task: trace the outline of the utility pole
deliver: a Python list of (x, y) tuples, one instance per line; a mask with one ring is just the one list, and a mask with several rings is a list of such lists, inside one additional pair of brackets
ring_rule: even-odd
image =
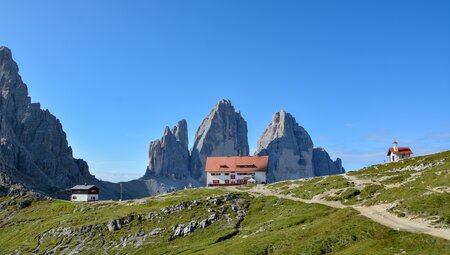
[(122, 192), (123, 194), (122, 189), (122, 183), (120, 183), (120, 201), (122, 201)]

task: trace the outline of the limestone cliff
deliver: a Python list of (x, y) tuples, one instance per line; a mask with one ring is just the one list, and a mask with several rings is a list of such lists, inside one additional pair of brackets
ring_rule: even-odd
[(220, 100), (214, 107), (203, 121), (195, 135), (194, 144), (191, 153), (191, 161), (190, 166), (191, 176), (201, 182), (205, 182), (205, 165), (207, 156), (244, 156), (249, 155), (249, 149), (247, 135), (247, 123), (241, 115), (240, 112), (236, 112), (233, 106), (229, 100)]
[(271, 122), (262, 135), (258, 143), (255, 155), (269, 155), (269, 168), (268, 181), (272, 182), (310, 177), (321, 175), (343, 173), (342, 165), (336, 166), (341, 164), (340, 158), (335, 164), (330, 158), (327, 152), (322, 149), (314, 149), (312, 139), (306, 130), (298, 124), (292, 115), (283, 111), (274, 114)]
[(332, 161), (332, 160), (327, 152), (322, 148), (314, 148), (313, 152), (312, 163), (313, 161), (314, 175), (317, 176), (322, 176), (327, 175), (340, 174), (345, 172), (344, 168), (342, 166), (342, 162), (340, 158), (337, 158), (336, 161)]
[(188, 146), (188, 137), (187, 122), (183, 120), (170, 130), (167, 126), (163, 136), (160, 140), (152, 141), (149, 147), (149, 164), (144, 178), (155, 177), (165, 177), (173, 179), (186, 179), (189, 175), (189, 164), (190, 158)]
[(275, 113), (270, 124), (266, 129), (258, 142), (257, 148), (255, 153), (258, 155), (269, 155), (269, 169), (268, 180), (269, 182), (310, 177), (314, 176), (312, 160), (313, 143), (308, 133), (303, 127), (299, 126), (294, 117), (290, 114), (283, 111)]
[(93, 183), (104, 188), (102, 192), (105, 198), (113, 196), (108, 183), (101, 183), (90, 174), (87, 164), (82, 160), (73, 158), (72, 149), (68, 143), (60, 121), (47, 110), (42, 110), (39, 103), (31, 103), (31, 99), (28, 95), (27, 85), (21, 80), (18, 67), (12, 58), (11, 51), (5, 47), (0, 47), (0, 89), (1, 93), (0, 100), (0, 173), (10, 178), (12, 182), (21, 184), (28, 189), (32, 189), (56, 196), (64, 196), (64, 190), (74, 185), (82, 183)]

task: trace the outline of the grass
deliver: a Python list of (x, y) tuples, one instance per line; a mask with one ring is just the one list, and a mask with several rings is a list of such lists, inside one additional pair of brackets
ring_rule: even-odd
[[(204, 229), (197, 229), (193, 234), (168, 241), (173, 225), (207, 217), (210, 213), (208, 209), (218, 210), (222, 205), (214, 206), (205, 204), (206, 197), (224, 195), (225, 191), (221, 189), (196, 189), (176, 192), (162, 197), (150, 199), (142, 204), (109, 202), (87, 203), (72, 203), (64, 201), (34, 201), (30, 207), (20, 210), (13, 206), (6, 208), (14, 218), (7, 220), (3, 219), (0, 231), (0, 254), (8, 254), (19, 248), (25, 253), (30, 253), (38, 244), (39, 235), (54, 227), (68, 227), (73, 230), (84, 226), (104, 223), (114, 218), (159, 211), (161, 207), (194, 200), (199, 200), (202, 204), (189, 210), (164, 216), (158, 220), (141, 222), (135, 220), (120, 230), (111, 232), (104, 227), (95, 235), (83, 242), (81, 237), (44, 238), (39, 251), (56, 248), (55, 253), (61, 252), (63, 245), (74, 247), (83, 244), (80, 254), (97, 254), (104, 242), (109, 243), (118, 243), (121, 238), (132, 236), (141, 231), (147, 233), (157, 227), (166, 229), (161, 236), (149, 237), (139, 246), (132, 244), (122, 247), (107, 246), (106, 251), (113, 254), (285, 254), (354, 254), (363, 251), (364, 254), (389, 254), (405, 251), (409, 254), (440, 254), (450, 247), (450, 242), (445, 240), (428, 236), (395, 231), (375, 223), (359, 215), (353, 208), (338, 209), (316, 204), (308, 204), (272, 197), (249, 197), (245, 192), (239, 194), (242, 207), (248, 210), (239, 230), (235, 230), (236, 218), (234, 212), (228, 207), (223, 214), (229, 215), (231, 221), (222, 216), (219, 221)], [(354, 197), (350, 191), (345, 191), (339, 194), (343, 197)]]
[(269, 185), (269, 187), (276, 190), (280, 190), (282, 194), (290, 194), (296, 197), (306, 199), (310, 199), (317, 195), (321, 194), (327, 191), (334, 189), (340, 189), (353, 186), (353, 184), (345, 178), (339, 175), (334, 175), (336, 176), (321, 177), (299, 181), (282, 182), (274, 184)]
[(255, 198), (246, 219), (242, 225), (242, 232), (234, 238), (210, 246), (206, 249), (198, 252), (198, 254), (392, 254), (403, 251), (409, 254), (440, 254), (449, 247), (449, 242), (426, 236), (394, 231), (371, 221), (361, 216), (354, 209), (336, 209), (316, 204), (305, 204), (271, 197)]
[[(316, 204), (309, 204), (273, 197), (253, 197), (246, 193), (251, 186), (241, 186), (237, 201), (246, 211), (244, 220), (239, 222), (235, 211), (227, 204), (210, 205), (206, 203), (208, 197), (222, 196), (228, 192), (224, 188), (184, 190), (144, 200), (125, 201), (121, 202), (105, 201), (90, 203), (74, 203), (58, 200), (37, 200), (27, 196), (13, 198), (1, 197), (0, 202), (13, 201), (12, 205), (0, 209), (0, 254), (13, 254), (17, 248), (24, 254), (29, 254), (37, 247), (40, 239), (39, 254), (54, 249), (54, 253), (62, 253), (64, 245), (71, 248), (81, 247), (80, 254), (98, 254), (102, 247), (109, 254), (341, 254), (444, 254), (450, 250), (450, 241), (422, 234), (414, 234), (393, 230), (371, 221), (350, 208), (338, 209)], [(356, 186), (342, 175), (322, 177), (299, 181), (289, 181), (272, 184), (267, 186), (278, 192), (306, 199), (332, 191), (333, 195), (327, 197), (328, 200), (340, 201), (345, 204), (356, 204), (371, 205), (397, 202), (398, 206), (392, 211), (400, 217), (414, 215), (436, 218), (440, 223), (450, 225), (450, 195), (446, 190), (450, 184), (450, 151), (439, 154), (409, 159), (399, 162), (374, 166), (348, 174), (359, 179), (374, 181)], [(39, 238), (42, 234), (52, 229), (65, 227), (74, 230), (106, 223), (114, 219), (126, 218), (134, 215), (135, 220), (119, 230), (110, 232), (103, 224), (92, 235), (49, 237)], [(212, 211), (224, 211), (216, 222), (204, 229), (198, 228), (190, 235), (167, 241), (173, 232), (172, 227), (177, 224), (204, 219), (211, 215)], [(151, 221), (139, 221), (136, 216), (159, 212), (161, 208), (194, 200), (201, 201), (200, 205), (177, 213), (163, 215)], [(125, 247), (117, 246), (125, 238), (132, 237), (141, 232), (148, 233), (156, 228), (164, 228), (163, 234), (153, 237), (148, 236), (140, 243), (130, 241)], [(29, 207), (18, 209), (16, 202), (28, 199), (33, 201)], [(429, 166), (419, 170), (412, 169), (419, 166)]]
[[(419, 216), (432, 219), (438, 217), (441, 223), (448, 225), (450, 220), (448, 204), (449, 194), (446, 190), (450, 189), (450, 151), (440, 153), (407, 159), (396, 162), (371, 166), (358, 171), (350, 172), (346, 175), (370, 182), (357, 188), (343, 176), (318, 177), (301, 181), (286, 181), (269, 185), (273, 190), (282, 194), (286, 194), (305, 199), (310, 199), (317, 195), (334, 190), (333, 194), (325, 196), (326, 201), (340, 201), (346, 205), (358, 204), (367, 206), (397, 202), (398, 210), (411, 216)], [(444, 190), (440, 193), (434, 190)]]

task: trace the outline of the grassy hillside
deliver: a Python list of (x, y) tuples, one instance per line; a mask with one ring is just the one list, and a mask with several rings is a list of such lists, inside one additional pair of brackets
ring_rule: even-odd
[(391, 204), (391, 211), (401, 217), (420, 217), (438, 226), (450, 227), (450, 151), (403, 160), (398, 162), (376, 165), (342, 175), (317, 178), (306, 180), (282, 182), (269, 185), (275, 191), (301, 198), (310, 199), (316, 195), (330, 201), (339, 201), (345, 205), (353, 205), (368, 206), (380, 204)]
[[(34, 199), (30, 195), (0, 198), (0, 254), (30, 254), (68, 254), (75, 251), (81, 254), (440, 254), (450, 253), (450, 241), (428, 235), (397, 231), (379, 224), (359, 214), (357, 210), (349, 207), (340, 209), (314, 203), (304, 203), (274, 196), (259, 195), (254, 192), (255, 187), (248, 186), (237, 189), (196, 189), (180, 191), (157, 197), (119, 202), (72, 203), (67, 201)], [(431, 219), (437, 226), (448, 225), (449, 207), (449, 187), (450, 151), (439, 154), (416, 158), (402, 162), (375, 166), (345, 175), (317, 178), (301, 181), (283, 182), (265, 186), (279, 194), (306, 199), (321, 199), (347, 205), (370, 206), (378, 204), (393, 203), (392, 213), (405, 217), (422, 217)]]

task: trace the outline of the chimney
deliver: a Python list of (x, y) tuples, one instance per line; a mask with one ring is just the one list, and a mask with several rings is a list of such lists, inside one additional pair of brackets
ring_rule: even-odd
[(395, 152), (398, 152), (398, 143), (399, 142), (395, 141), (393, 143), (393, 148)]

